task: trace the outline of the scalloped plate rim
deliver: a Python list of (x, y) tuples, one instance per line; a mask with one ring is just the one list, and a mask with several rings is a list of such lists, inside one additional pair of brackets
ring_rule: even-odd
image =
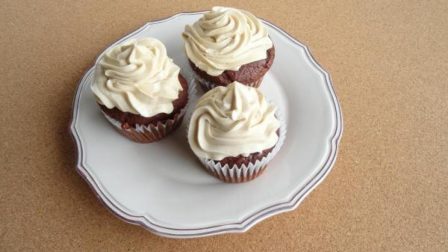
[[(245, 232), (258, 223), (265, 219), (278, 214), (296, 209), (309, 193), (322, 182), (331, 170), (337, 157), (338, 147), (342, 134), (343, 126), (342, 114), (338, 100), (335, 94), (330, 75), (320, 66), (311, 54), (307, 46), (303, 44), (283, 30), (269, 21), (262, 19), (264, 23), (270, 26), (296, 45), (303, 48), (309, 60), (318, 71), (318, 72), (324, 76), (327, 89), (330, 94), (334, 111), (336, 118), (336, 126), (332, 135), (328, 141), (330, 148), (327, 159), (317, 173), (301, 188), (296, 192), (294, 192), (294, 196), (287, 202), (277, 203), (253, 213), (242, 221), (235, 223), (231, 223), (208, 227), (191, 229), (178, 229), (165, 227), (149, 220), (143, 215), (132, 215), (114, 204), (105, 194), (101, 189), (95, 178), (90, 174), (83, 161), (83, 151), (81, 141), (75, 125), (79, 109), (79, 99), (84, 81), (89, 75), (93, 69), (93, 66), (86, 71), (78, 84), (73, 102), (72, 111), (72, 116), (70, 124), (70, 132), (77, 148), (77, 161), (76, 170), (80, 176), (84, 179), (100, 201), (111, 212), (125, 222), (141, 226), (151, 232), (161, 236), (173, 238), (193, 238), (228, 233), (241, 233)], [(106, 47), (106, 48), (119, 43), (137, 34), (149, 26), (174, 19), (179, 16), (186, 15), (195, 15), (204, 13), (204, 11), (196, 12), (181, 12), (168, 17), (148, 22), (139, 28)], [(94, 62), (96, 62), (102, 54), (101, 52)]]

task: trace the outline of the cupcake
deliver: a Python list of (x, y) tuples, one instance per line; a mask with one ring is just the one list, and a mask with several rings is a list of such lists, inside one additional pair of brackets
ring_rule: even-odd
[(181, 124), (188, 99), (188, 86), (186, 81), (180, 73), (180, 69), (167, 55), (166, 48), (159, 40), (152, 38), (140, 38), (142, 39), (131, 40), (113, 47), (105, 52), (98, 62), (95, 68), (94, 79), (91, 88), (104, 115), (113, 126), (123, 135), (136, 142), (149, 143), (163, 138)]
[(280, 122), (275, 115), (276, 107), (267, 101), (263, 95), (258, 89), (244, 85), (238, 82), (233, 82), (225, 87), (219, 86), (207, 92), (199, 99), (191, 117), (188, 130), (188, 141), (192, 150), (202, 163), (208, 172), (225, 182), (234, 183), (244, 182), (254, 179), (264, 171), (268, 163), (278, 151), (283, 140), (284, 133), (280, 127)]
[(213, 7), (212, 10), (206, 13), (196, 22), (192, 25), (187, 25), (182, 35), (185, 43), (185, 50), (196, 80), (200, 83), (204, 90), (208, 90), (218, 86), (226, 86), (235, 81), (237, 81), (245, 85), (255, 87), (259, 87), (264, 76), (271, 66), (275, 56), (275, 49), (263, 23), (252, 14), (246, 11), (233, 8), (221, 7)]

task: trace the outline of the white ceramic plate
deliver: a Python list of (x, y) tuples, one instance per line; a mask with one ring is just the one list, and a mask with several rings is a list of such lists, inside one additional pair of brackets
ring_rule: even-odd
[[(341, 112), (328, 75), (315, 61), (305, 46), (271, 23), (265, 21), (276, 48), (276, 55), (273, 66), (265, 77), (261, 89), (269, 99), (277, 104), (288, 129), (285, 143), (264, 174), (251, 182), (240, 184), (225, 184), (206, 173), (189, 148), (186, 138), (186, 121), (177, 131), (160, 142), (149, 144), (140, 144), (132, 142), (117, 133), (102, 115), (89, 88), (92, 80), (92, 68), (85, 74), (80, 83), (75, 97), (71, 130), (78, 148), (77, 170), (86, 180), (101, 201), (117, 216), (130, 223), (138, 224), (159, 235), (171, 237), (185, 238), (246, 231), (260, 221), (276, 214), (295, 209), (308, 193), (321, 182), (330, 170), (335, 160), (342, 129)], [(201, 13), (182, 13), (166, 19), (149, 23), (113, 44), (112, 46), (128, 39), (149, 36), (160, 39), (167, 47), (168, 53), (181, 68), (184, 76), (192, 80), (184, 50), (181, 34), (186, 24), (190, 24), (200, 18)], [(190, 110), (200, 93), (190, 97)]]

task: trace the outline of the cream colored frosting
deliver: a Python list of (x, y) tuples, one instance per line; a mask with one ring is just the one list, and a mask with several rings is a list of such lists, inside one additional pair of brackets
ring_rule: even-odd
[(221, 160), (226, 157), (235, 157), (239, 155), (247, 156), (252, 153), (259, 152), (271, 148), (277, 143), (278, 139), (277, 131), (280, 127), (280, 123), (275, 116), (276, 107), (267, 101), (263, 95), (258, 89), (244, 85), (238, 82), (234, 82), (226, 87), (217, 87), (204, 94), (199, 100), (192, 115), (188, 132), (188, 137), (189, 143), (193, 151), (198, 157), (216, 160)]
[(123, 112), (128, 112), (146, 117), (150, 117), (160, 113), (165, 113), (170, 114), (173, 110), (173, 101), (177, 99), (182, 88), (178, 78), (180, 69), (167, 55), (166, 48), (159, 40), (152, 38), (141, 38), (143, 39), (132, 40), (116, 46), (107, 51), (102, 57), (96, 67), (94, 81), (91, 88), (97, 99), (98, 103), (102, 104), (110, 109), (115, 107)]
[(221, 74), (226, 70), (232, 70), (237, 71), (242, 65), (267, 58), (267, 52), (273, 45), (263, 24), (252, 14), (246, 11), (233, 8), (219, 7), (214, 7), (201, 18), (191, 26), (187, 25), (183, 34), (183, 38), (185, 42), (185, 47), (187, 56), (197, 67), (213, 76), (217, 76)]

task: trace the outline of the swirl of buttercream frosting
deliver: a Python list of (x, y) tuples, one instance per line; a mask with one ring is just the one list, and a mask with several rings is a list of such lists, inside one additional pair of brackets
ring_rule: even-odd
[(230, 70), (237, 71), (243, 65), (267, 58), (267, 50), (274, 46), (262, 22), (252, 14), (246, 11), (233, 8), (221, 7), (213, 7), (212, 10), (206, 13), (196, 22), (192, 25), (187, 25), (183, 34), (183, 38), (185, 42), (185, 48), (188, 58), (200, 69), (212, 76), (217, 76), (221, 74), (226, 70)]
[(97, 64), (95, 68), (94, 80), (91, 88), (99, 103), (110, 109), (115, 107), (121, 111), (140, 115), (144, 117), (150, 117), (160, 113), (170, 114), (173, 110), (173, 101), (177, 99), (182, 88), (178, 78), (180, 69), (167, 55), (166, 49), (162, 42), (153, 38), (141, 38), (128, 41), (118, 45), (106, 51)]
[(226, 157), (235, 157), (241, 155), (246, 157), (252, 153), (260, 152), (274, 146), (278, 140), (278, 136), (277, 131), (281, 125), (275, 115), (276, 106), (268, 102), (264, 96), (258, 89), (244, 85), (238, 82), (234, 82), (226, 87), (217, 87), (204, 94), (198, 101), (191, 118), (188, 131), (188, 139), (190, 147), (197, 156), (201, 158), (216, 160), (221, 160)]

